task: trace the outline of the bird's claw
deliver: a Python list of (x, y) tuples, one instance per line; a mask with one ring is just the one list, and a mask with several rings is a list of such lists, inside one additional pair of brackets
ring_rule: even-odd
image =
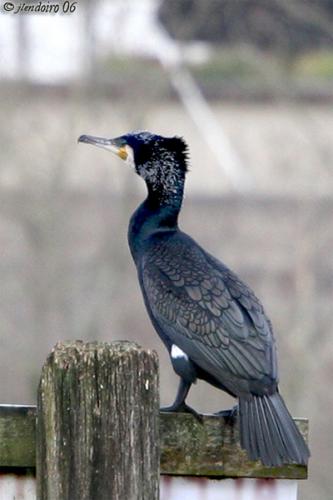
[(228, 421), (232, 421), (236, 419), (238, 414), (238, 405), (236, 405), (231, 408), (226, 410), (222, 410), (218, 412), (214, 413), (214, 415), (218, 416), (223, 417)]
[(178, 405), (173, 404), (171, 406), (159, 408), (161, 412), (172, 413), (188, 413), (193, 415), (196, 419), (198, 421), (203, 424), (203, 419), (202, 415), (201, 415), (192, 408), (185, 403), (182, 403)]

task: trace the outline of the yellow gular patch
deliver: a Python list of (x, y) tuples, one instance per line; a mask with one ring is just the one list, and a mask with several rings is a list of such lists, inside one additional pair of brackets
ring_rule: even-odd
[(118, 154), (118, 155), (121, 159), (126, 160), (128, 156), (128, 154), (126, 148), (126, 147), (122, 146), (124, 147), (120, 147), (117, 154)]

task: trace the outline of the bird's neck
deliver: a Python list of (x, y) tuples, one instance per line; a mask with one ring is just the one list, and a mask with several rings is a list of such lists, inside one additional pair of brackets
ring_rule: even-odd
[(144, 250), (149, 239), (152, 235), (165, 232), (178, 230), (178, 217), (181, 207), (183, 195), (183, 186), (180, 186), (177, 193), (173, 193), (173, 196), (168, 198), (159, 196), (154, 192), (150, 191), (148, 186), (148, 195), (146, 199), (137, 209), (133, 214), (130, 220), (128, 232), (128, 239), (131, 252), (133, 257), (136, 262)]

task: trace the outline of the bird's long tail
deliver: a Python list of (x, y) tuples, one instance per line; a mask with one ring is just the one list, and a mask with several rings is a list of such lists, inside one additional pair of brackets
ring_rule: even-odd
[(277, 466), (288, 463), (307, 464), (310, 453), (308, 447), (293, 420), (280, 394), (277, 392), (271, 395), (257, 396), (253, 395), (248, 399), (240, 398), (239, 403), (240, 433), (241, 446), (245, 449), (252, 460), (261, 460), (264, 465), (271, 466)]

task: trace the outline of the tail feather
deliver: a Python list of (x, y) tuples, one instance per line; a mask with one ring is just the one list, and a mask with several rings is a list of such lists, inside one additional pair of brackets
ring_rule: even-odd
[(260, 439), (262, 443), (262, 448), (265, 449), (265, 455), (263, 458), (263, 462), (270, 462), (270, 450), (274, 449), (276, 446), (273, 439), (272, 434), (270, 430), (269, 423), (267, 420), (262, 398), (256, 398), (255, 401), (256, 410), (256, 414), (262, 415), (261, 424), (261, 428)]
[(310, 454), (308, 447), (292, 418), (281, 396), (277, 392), (271, 395), (257, 396), (252, 394), (250, 398), (240, 398), (239, 403), (240, 427), (240, 432), (241, 446), (247, 450), (249, 456), (252, 460), (256, 460), (260, 459), (264, 465), (271, 466), (277, 466), (288, 463), (307, 464)]
[(267, 418), (272, 428), (272, 432), (276, 437), (274, 444), (275, 444), (277, 450), (280, 457), (284, 457), (288, 452), (288, 441), (284, 437), (284, 433), (280, 429), (279, 422), (276, 417), (276, 413), (272, 405), (270, 398), (268, 398), (267, 412)]

